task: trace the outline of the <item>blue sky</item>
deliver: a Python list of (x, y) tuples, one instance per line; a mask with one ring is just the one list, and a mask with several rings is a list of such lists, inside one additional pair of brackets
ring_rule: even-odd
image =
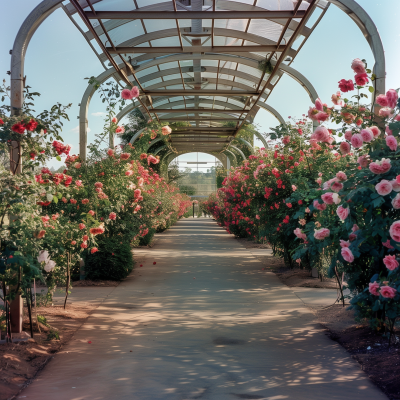
[[(72, 152), (78, 152), (78, 124), (79, 104), (87, 83), (84, 78), (101, 73), (103, 68), (82, 36), (60, 8), (46, 19), (33, 36), (27, 51), (25, 69), (28, 85), (43, 95), (36, 103), (36, 111), (49, 108), (58, 101), (63, 104), (74, 103), (69, 113), (70, 121), (65, 124), (62, 135), (65, 141), (73, 146)], [(373, 58), (370, 48), (358, 27), (349, 17), (332, 5), (299, 54), (292, 65), (310, 80), (323, 101), (330, 104), (330, 97), (337, 89), (337, 83), (341, 78), (351, 79), (353, 75), (349, 65), (354, 58), (364, 58), (373, 66)], [(400, 62), (400, 32), (397, 28), (400, 15), (400, 0), (359, 0), (358, 2), (372, 17), (382, 38), (386, 56), (387, 88), (400, 88), (399, 66)], [(0, 25), (0, 78), (10, 78), (5, 74), (10, 68), (10, 51), (19, 28), (28, 14), (41, 1), (35, 0), (2, 1), (2, 21)], [(285, 75), (280, 81), (270, 97), (269, 104), (278, 110), (283, 117), (294, 116), (299, 117), (308, 110), (311, 101), (303, 88)], [(96, 95), (92, 100), (89, 111), (89, 143), (95, 133), (101, 131), (104, 106)], [(267, 132), (269, 127), (277, 126), (278, 121), (267, 112), (260, 110), (255, 121), (261, 128), (261, 132)]]

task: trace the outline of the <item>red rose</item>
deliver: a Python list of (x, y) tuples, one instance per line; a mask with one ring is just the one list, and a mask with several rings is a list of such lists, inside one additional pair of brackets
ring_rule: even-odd
[(368, 76), (366, 73), (359, 73), (357, 74), (356, 74), (354, 79), (355, 79), (356, 84), (360, 86), (365, 86), (368, 82), (369, 81)]
[(354, 85), (352, 80), (347, 80), (343, 79), (339, 81), (339, 88), (342, 92), (346, 92), (354, 90)]
[(14, 124), (11, 128), (12, 130), (13, 131), (17, 133), (22, 134), (25, 132), (25, 128), (26, 129), (24, 124), (22, 123), (18, 123)]
[(31, 132), (35, 130), (38, 125), (38, 123), (33, 119), (31, 119), (26, 125), (26, 129)]

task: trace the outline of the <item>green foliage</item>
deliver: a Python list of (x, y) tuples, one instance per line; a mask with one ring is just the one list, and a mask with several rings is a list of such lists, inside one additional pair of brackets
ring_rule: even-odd
[(86, 278), (93, 280), (114, 280), (119, 281), (125, 279), (133, 269), (133, 256), (129, 241), (121, 241), (122, 239), (117, 236), (106, 237), (106, 236), (98, 239), (98, 252), (91, 254), (86, 252), (84, 257)]

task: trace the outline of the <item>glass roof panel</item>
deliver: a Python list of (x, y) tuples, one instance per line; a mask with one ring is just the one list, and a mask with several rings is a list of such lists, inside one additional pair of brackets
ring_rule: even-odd
[(142, 78), (142, 77), (151, 73), (153, 73), (158, 72), (158, 68), (154, 66), (146, 69), (140, 70), (136, 73), (136, 75), (138, 78)]
[(146, 29), (148, 33), (153, 32), (160, 30), (161, 25), (163, 29), (167, 29), (176, 28), (176, 24), (175, 20), (171, 19), (166, 19), (161, 21), (157, 19), (147, 19), (143, 21)]
[[(159, 64), (160, 69), (163, 70), (173, 68), (179, 68), (178, 62), (174, 61), (176, 62), (169, 62), (161, 64)], [(182, 63), (181, 64), (182, 66)]]
[(180, 42), (178, 37), (176, 36), (172, 37), (169, 37), (152, 40), (151, 43), (153, 47), (160, 47), (175, 46), (180, 47)]
[(111, 9), (114, 11), (131, 11), (136, 9), (134, 2), (130, 0), (109, 0), (105, 1), (101, 1), (96, 3), (92, 1), (93, 7), (96, 11), (107, 11)]

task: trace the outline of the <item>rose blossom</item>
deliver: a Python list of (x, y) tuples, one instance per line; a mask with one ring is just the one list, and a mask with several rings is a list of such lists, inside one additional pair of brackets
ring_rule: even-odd
[(358, 148), (362, 147), (363, 143), (363, 137), (359, 134), (354, 134), (351, 139), (351, 143), (354, 148)]
[(342, 257), (343, 257), (346, 262), (351, 263), (354, 261), (354, 256), (351, 250), (347, 247), (342, 247), (341, 252)]
[(300, 239), (306, 240), (307, 238), (306, 234), (303, 233), (300, 228), (296, 228), (294, 231), (294, 234)]
[(347, 177), (345, 173), (341, 171), (339, 171), (336, 175), (336, 176), (340, 181), (344, 181), (347, 180)]
[(340, 240), (340, 246), (341, 248), (345, 248), (346, 246), (346, 248), (350, 247), (350, 242), (348, 241)]
[(318, 240), (323, 240), (330, 235), (330, 230), (326, 228), (322, 228), (318, 230), (315, 230), (314, 235), (314, 237)]
[(368, 80), (368, 76), (365, 72), (363, 73), (357, 73), (354, 78), (355, 81), (358, 86), (364, 86), (368, 83), (369, 79)]
[(393, 191), (398, 192), (400, 192), (400, 184), (395, 180), (397, 179), (394, 179), (389, 182), (392, 184)]
[(339, 147), (340, 151), (342, 154), (343, 155), (349, 154), (351, 149), (350, 144), (346, 142), (341, 142)]
[(385, 247), (389, 249), (394, 249), (394, 247), (390, 244), (390, 240), (389, 238), (386, 242), (382, 242), (382, 245)]
[(380, 289), (380, 294), (385, 298), (393, 298), (395, 297), (397, 292), (396, 289), (393, 288), (389, 286), (382, 286)]
[(383, 260), (383, 262), (387, 268), (388, 269), (392, 271), (398, 268), (399, 264), (397, 260), (395, 255), (387, 255)]
[(390, 126), (386, 126), (385, 131), (387, 134), (388, 135), (390, 136), (393, 135), (393, 131), (388, 127)]
[(333, 201), (335, 204), (339, 204), (341, 201), (340, 197), (337, 193), (333, 193), (332, 197)]
[(163, 126), (162, 129), (162, 133), (163, 135), (167, 135), (171, 133), (172, 131), (172, 129), (168, 126)]
[(370, 142), (372, 141), (374, 137), (373, 132), (368, 128), (366, 128), (361, 130), (360, 135), (361, 135), (364, 142)]
[(364, 155), (360, 156), (357, 160), (357, 162), (362, 168), (363, 166), (363, 168), (368, 166), (369, 162), (369, 161), (366, 155)]
[(369, 291), (372, 295), (379, 296), (379, 289), (380, 285), (376, 281), (373, 283), (369, 283)]
[(400, 209), (400, 194), (398, 194), (393, 198), (391, 203), (394, 209)]
[(351, 130), (347, 130), (344, 135), (345, 139), (349, 141), (351, 141), (352, 133), (352, 131)]
[(389, 117), (391, 114), (392, 113), (392, 109), (388, 107), (384, 107), (380, 109), (379, 110), (379, 116), (384, 117)]
[(123, 89), (121, 92), (121, 97), (126, 100), (129, 100), (133, 98), (133, 96), (130, 90), (128, 89)]
[(376, 97), (376, 103), (382, 107), (387, 107), (389, 104), (388, 100), (386, 96), (387, 95), (381, 94)]
[(397, 242), (400, 242), (400, 221), (396, 221), (390, 226), (389, 233), (390, 235), (393, 240)]
[(310, 139), (316, 140), (319, 142), (327, 142), (329, 138), (329, 133), (328, 129), (323, 126), (318, 126), (320, 127), (317, 127), (312, 135), (311, 135)]
[(320, 204), (318, 200), (314, 200), (313, 204), (314, 208), (316, 208), (318, 210), (322, 211), (326, 209), (326, 204)]
[(393, 89), (389, 89), (386, 94), (386, 97), (388, 101), (388, 106), (393, 109), (396, 108), (398, 97), (397, 91)]
[(116, 214), (115, 212), (111, 212), (109, 215), (109, 219), (112, 220), (116, 220), (117, 215)]
[(343, 221), (348, 217), (349, 213), (349, 208), (344, 208), (343, 206), (339, 206), (336, 211), (337, 214), (342, 221)]
[(119, 120), (115, 117), (112, 118), (112, 123), (115, 123), (115, 125), (118, 121)]
[(356, 74), (365, 73), (366, 73), (365, 67), (365, 63), (361, 60), (358, 58), (357, 58), (352, 61), (351, 67)]
[(372, 132), (375, 138), (379, 136), (381, 132), (380, 133), (380, 129), (376, 126), (373, 126), (369, 128)]
[(379, 195), (384, 196), (385, 196), (391, 193), (393, 189), (391, 182), (387, 180), (381, 180), (375, 187), (375, 188)]
[(343, 93), (354, 90), (354, 85), (352, 80), (348, 80), (342, 79), (338, 82), (339, 84), (339, 88)]
[(391, 163), (390, 159), (388, 159), (382, 158), (381, 161), (378, 161), (370, 163), (369, 166), (370, 171), (376, 174), (383, 174), (387, 172), (391, 169)]
[(139, 95), (139, 91), (138, 87), (134, 86), (133, 86), (131, 90), (132, 99), (133, 98), (137, 98)]
[(343, 188), (343, 184), (339, 182), (335, 182), (331, 185), (331, 189), (335, 192), (339, 192)]
[(321, 198), (324, 202), (326, 204), (330, 204), (328, 205), (334, 204), (333, 198), (333, 194), (332, 192), (328, 192), (324, 194), (321, 197)]
[(396, 138), (393, 136), (386, 136), (386, 138), (385, 138), (387, 146), (393, 151), (396, 151), (397, 149), (398, 144)]
[(341, 94), (339, 90), (337, 93), (332, 95), (331, 99), (333, 103), (334, 104), (339, 106), (343, 106), (344, 104), (344, 103), (341, 99)]

